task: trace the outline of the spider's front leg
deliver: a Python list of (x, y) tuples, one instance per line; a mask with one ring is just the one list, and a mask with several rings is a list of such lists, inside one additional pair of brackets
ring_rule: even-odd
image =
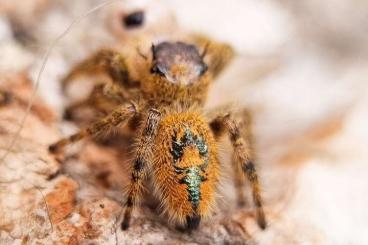
[(49, 146), (49, 152), (57, 152), (61, 150), (65, 146), (78, 141), (88, 136), (96, 136), (102, 133), (109, 132), (111, 128), (119, 126), (126, 122), (130, 119), (138, 112), (135, 104), (131, 103), (119, 106), (118, 108), (114, 110), (107, 116), (88, 127), (79, 131), (79, 132), (72, 135), (70, 137), (64, 138)]
[[(242, 171), (247, 177), (251, 185), (252, 191), (253, 200), (257, 210), (257, 221), (260, 228), (265, 229), (267, 225), (262, 205), (262, 200), (260, 192), (260, 185), (257, 173), (254, 164), (254, 159), (252, 150), (250, 126), (250, 118), (246, 121), (244, 125), (235, 121), (229, 113), (224, 115), (219, 116), (213, 120), (210, 124), (215, 136), (219, 137), (224, 131), (227, 131), (234, 149), (233, 158), (236, 164), (235, 169), (241, 169)], [(235, 175), (236, 182), (241, 185), (244, 185), (244, 182), (240, 178), (239, 173)], [(244, 133), (245, 137), (243, 137), (240, 130), (241, 126), (245, 127)], [(238, 193), (242, 192), (238, 189)]]
[(126, 58), (118, 51), (111, 49), (102, 49), (73, 67), (70, 71), (64, 78), (62, 81), (63, 90), (72, 91), (73, 87), (69, 88), (69, 83), (79, 76), (84, 75), (92, 76), (98, 74), (105, 74), (110, 78), (103, 82), (94, 82), (92, 91), (87, 98), (81, 100), (73, 103), (66, 108), (65, 115), (65, 119), (74, 119), (76, 115), (78, 119), (78, 109), (83, 108), (93, 108), (95, 111), (105, 113), (111, 111), (108, 109), (115, 107), (117, 104), (128, 101), (134, 97), (132, 89), (136, 87), (138, 83), (131, 80), (126, 62)]
[(225, 43), (215, 41), (203, 35), (197, 34), (192, 34), (191, 37), (197, 45), (199, 47), (203, 47), (202, 55), (208, 65), (209, 72), (211, 73), (214, 78), (216, 78), (229, 64), (233, 60), (235, 53), (233, 48), (229, 45)]
[(81, 75), (92, 75), (100, 73), (104, 73), (108, 75), (112, 80), (115, 83), (122, 87), (129, 88), (127, 87), (132, 86), (132, 82), (130, 79), (127, 65), (125, 59), (122, 54), (117, 51), (110, 49), (102, 49), (83, 61), (76, 65), (72, 69), (67, 76), (66, 75), (62, 81), (63, 88), (67, 88), (69, 82)]
[(124, 230), (128, 229), (130, 223), (132, 211), (140, 196), (142, 191), (144, 177), (145, 177), (147, 168), (152, 158), (152, 150), (154, 137), (155, 137), (160, 118), (160, 112), (154, 109), (150, 109), (148, 112), (148, 115), (140, 136), (136, 150), (131, 179), (131, 182), (128, 189), (128, 195), (127, 200), (124, 205), (125, 211), (121, 227)]
[[(87, 108), (92, 109), (102, 115), (106, 115), (110, 112), (111, 108), (115, 108), (116, 106), (125, 102), (129, 100), (129, 96), (125, 93), (128, 91), (123, 90), (118, 86), (112, 83), (101, 83), (95, 85), (93, 89), (88, 98), (74, 102), (67, 106), (64, 113), (64, 119), (72, 120), (80, 118), (78, 111), (81, 109)], [(82, 115), (84, 120), (86, 115)]]

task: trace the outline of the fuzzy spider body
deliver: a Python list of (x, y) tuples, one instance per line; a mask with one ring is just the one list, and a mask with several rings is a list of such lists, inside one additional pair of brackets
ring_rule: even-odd
[(195, 112), (184, 112), (180, 113), (173, 113), (163, 117), (158, 128), (158, 132), (153, 149), (154, 154), (153, 161), (153, 173), (156, 191), (162, 203), (163, 210), (168, 214), (170, 218), (183, 224), (188, 221), (188, 225), (195, 226), (195, 220), (208, 216), (214, 203), (219, 175), (219, 163), (217, 157), (217, 145), (214, 137), (208, 125), (202, 117), (202, 116)]
[[(50, 151), (54, 152), (69, 144), (88, 136), (95, 136), (112, 128), (128, 124), (136, 139), (135, 154), (132, 164), (131, 180), (127, 193), (122, 229), (129, 227), (133, 209), (143, 192), (143, 181), (151, 168), (156, 195), (161, 201), (161, 207), (171, 220), (186, 225), (189, 230), (197, 228), (201, 219), (210, 215), (215, 199), (221, 169), (218, 158), (217, 143), (224, 132), (228, 132), (234, 149), (234, 168), (242, 170), (235, 173), (237, 180), (242, 180), (246, 174), (252, 187), (253, 197), (257, 212), (257, 220), (260, 227), (265, 229), (266, 223), (263, 211), (258, 178), (253, 163), (254, 159), (251, 144), (251, 134), (242, 130), (241, 126), (230, 113), (220, 114), (212, 120), (206, 119), (202, 112), (208, 89), (214, 78), (226, 65), (232, 57), (232, 49), (227, 45), (206, 41), (207, 45), (202, 55), (198, 51), (197, 46), (180, 42), (164, 42), (152, 46), (152, 62), (142, 67), (139, 82), (132, 83), (125, 60), (119, 52), (103, 50), (75, 67), (65, 79), (64, 84), (78, 74), (94, 71), (105, 71), (111, 78), (113, 86), (109, 88), (106, 98), (100, 103), (102, 96), (100, 85), (96, 85), (97, 93), (79, 105), (98, 105), (113, 101), (118, 107), (110, 112), (107, 116), (68, 138), (62, 139), (49, 147)], [(240, 194), (244, 181), (236, 181), (237, 189)], [(209, 56), (208, 67), (204, 60), (205, 52)], [(243, 195), (239, 194), (239, 203), (243, 202)], [(244, 128), (249, 131), (249, 124)]]

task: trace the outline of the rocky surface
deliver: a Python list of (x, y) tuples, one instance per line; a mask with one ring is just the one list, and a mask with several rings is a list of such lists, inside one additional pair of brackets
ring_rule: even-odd
[[(366, 33), (359, 28), (364, 26), (367, 6), (364, 1), (331, 0), (326, 4), (319, 1), (261, 1), (239, 0), (230, 5), (218, 0), (212, 1), (210, 11), (207, 0), (197, 4), (192, 1), (123, 1), (107, 6), (76, 23), (69, 32), (52, 50), (39, 84), (35, 99), (18, 137), (14, 140), (31, 98), (43, 55), (48, 45), (75, 18), (102, 1), (62, 1), (32, 0), (21, 8), (17, 8), (17, 1), (0, 1), (0, 38), (0, 91), (6, 91), (11, 97), (0, 107), (0, 244), (367, 244), (367, 187), (366, 177), (368, 153), (366, 147), (368, 142), (367, 121), (367, 90)], [(250, 198), (247, 207), (236, 208), (230, 170), (225, 163), (218, 207), (213, 217), (204, 221), (199, 230), (189, 234), (179, 231), (156, 211), (157, 200), (150, 196), (150, 181), (141, 207), (136, 210), (131, 228), (123, 232), (118, 227), (124, 190), (128, 182), (129, 150), (122, 139), (113, 147), (88, 140), (71, 147), (63, 154), (52, 156), (47, 151), (48, 144), (77, 130), (76, 124), (61, 120), (64, 107), (74, 96), (61, 94), (60, 79), (72, 65), (100, 47), (114, 45), (133, 53), (137, 50), (129, 48), (136, 38), (145, 36), (148, 47), (152, 37), (180, 31), (191, 32), (203, 32), (229, 42), (237, 49), (238, 56), (231, 66), (215, 85), (210, 94), (208, 108), (235, 101), (239, 106), (246, 105), (254, 112), (258, 167), (262, 182), (269, 228), (262, 232), (256, 225)], [(135, 9), (145, 9), (148, 17), (144, 28), (139, 30), (126, 30), (119, 25), (122, 15)], [(230, 150), (228, 142), (224, 142), (221, 158), (227, 164)], [(329, 6), (336, 6), (338, 16)], [(178, 26), (173, 16), (178, 16)]]

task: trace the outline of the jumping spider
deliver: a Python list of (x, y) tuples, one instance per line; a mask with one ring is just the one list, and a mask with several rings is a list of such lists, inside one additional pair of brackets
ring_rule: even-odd
[[(142, 193), (142, 184), (150, 168), (155, 190), (155, 194), (162, 202), (163, 211), (174, 221), (185, 226), (189, 230), (196, 229), (199, 225), (201, 218), (208, 216), (215, 202), (221, 168), (218, 157), (218, 141), (227, 131), (233, 147), (233, 166), (236, 170), (235, 181), (240, 204), (244, 201), (243, 187), (245, 175), (251, 184), (258, 224), (263, 230), (267, 227), (261, 199), (259, 182), (253, 161), (249, 117), (243, 117), (244, 125), (239, 123), (231, 113), (222, 113), (210, 120), (205, 118), (202, 112), (209, 88), (213, 81), (233, 57), (233, 51), (228, 45), (212, 41), (201, 36), (196, 44), (206, 44), (202, 54), (198, 51), (197, 46), (183, 42), (161, 42), (152, 46), (150, 58), (146, 57), (147, 66), (142, 67), (139, 81), (132, 81), (124, 55), (114, 50), (102, 50), (74, 67), (64, 80), (64, 84), (81, 74), (104, 72), (111, 78), (112, 83), (107, 86), (96, 85), (94, 91), (86, 101), (78, 104), (100, 105), (102, 100), (118, 105), (107, 116), (74, 134), (49, 146), (50, 152), (57, 152), (67, 145), (89, 136), (95, 136), (112, 128), (127, 125), (136, 138), (135, 155), (132, 165), (131, 181), (128, 189), (127, 198), (124, 204), (125, 211), (121, 227), (125, 231), (129, 226), (133, 209)], [(205, 62), (204, 55), (209, 61)]]

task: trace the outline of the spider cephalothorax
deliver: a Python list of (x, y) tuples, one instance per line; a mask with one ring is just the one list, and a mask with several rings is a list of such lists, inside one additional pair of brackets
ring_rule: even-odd
[[(208, 89), (214, 78), (226, 65), (232, 56), (232, 49), (224, 44), (212, 42), (205, 38), (208, 64), (199, 53), (196, 45), (179, 42), (162, 42), (152, 47), (152, 59), (150, 69), (141, 73), (137, 81), (131, 81), (127, 64), (122, 54), (111, 50), (103, 50), (75, 67), (67, 77), (66, 82), (78, 74), (95, 70), (104, 71), (110, 76), (112, 83), (100, 90), (100, 83), (87, 100), (70, 109), (74, 109), (80, 106), (99, 106), (110, 114), (81, 131), (50, 146), (50, 150), (54, 152), (66, 145), (88, 136), (96, 135), (127, 123), (137, 141), (132, 167), (131, 181), (128, 190), (122, 228), (127, 229), (130, 223), (132, 211), (142, 193), (142, 185), (148, 169), (153, 169), (151, 173), (156, 195), (161, 202), (161, 207), (171, 220), (186, 225), (188, 229), (197, 228), (202, 218), (210, 215), (215, 202), (221, 168), (218, 157), (218, 142), (224, 132), (228, 132), (234, 151), (234, 169), (243, 171), (235, 171), (235, 175), (240, 204), (244, 202), (242, 191), (244, 175), (248, 177), (252, 187), (254, 202), (257, 209), (257, 221), (261, 228), (266, 228), (266, 223), (263, 211), (258, 178), (253, 163), (254, 159), (251, 145), (250, 122), (249, 117), (243, 117), (247, 123), (246, 128), (241, 128), (234, 115), (227, 113), (220, 113), (211, 120), (205, 117), (202, 112)], [(110, 94), (102, 104), (101, 97), (105, 94)], [(116, 103), (115, 109), (105, 107)]]
[(187, 85), (192, 83), (196, 81), (200, 76), (204, 74), (207, 69), (207, 65), (204, 63), (203, 58), (199, 53), (197, 49), (194, 45), (190, 45), (182, 42), (176, 42), (172, 43), (168, 42), (163, 42), (156, 45), (152, 45), (153, 63), (151, 71), (162, 76), (165, 76), (167, 80), (175, 84), (180, 84)]
[(195, 46), (181, 42), (163, 42), (152, 46), (152, 58), (151, 72), (146, 75), (146, 77), (142, 78), (141, 87), (142, 93), (146, 100), (153, 104), (171, 104), (174, 102), (186, 102), (190, 96), (191, 103), (203, 104), (207, 97), (208, 86), (209, 86), (211, 79), (211, 74), (207, 72), (207, 66), (203, 60), (203, 56), (199, 54), (198, 50)]

